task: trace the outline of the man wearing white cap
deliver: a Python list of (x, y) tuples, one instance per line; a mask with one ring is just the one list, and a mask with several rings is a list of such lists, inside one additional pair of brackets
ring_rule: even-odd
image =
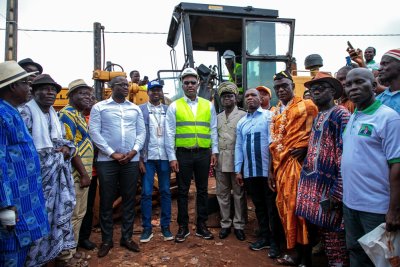
[(239, 93), (241, 94), (243, 93), (242, 82), (242, 66), (241, 64), (236, 62), (236, 56), (233, 50), (226, 50), (223, 55), (223, 57), (225, 60), (225, 65), (228, 70), (229, 74), (229, 81), (234, 83), (237, 85)]
[[(215, 110), (213, 104), (209, 101), (197, 96), (197, 92), (199, 85), (199, 77), (196, 71), (192, 68), (186, 68), (181, 75), (182, 87), (185, 95), (171, 104), (167, 110), (166, 125), (167, 137), (166, 142), (170, 152), (168, 157), (172, 171), (177, 172), (178, 192), (178, 219), (179, 229), (174, 242), (184, 242), (187, 236), (190, 234), (188, 226), (189, 221), (188, 212), (188, 196), (191, 180), (194, 175), (197, 193), (196, 198), (197, 226), (196, 235), (205, 239), (213, 239), (212, 233), (207, 229), (206, 224), (208, 213), (207, 205), (208, 199), (208, 177), (210, 165), (213, 167), (217, 165), (218, 144), (217, 121)], [(174, 149), (176, 146), (176, 154)]]
[(49, 226), (42, 187), (39, 157), (32, 140), (19, 113), (16, 108), (28, 100), (30, 89), (28, 77), (34, 73), (28, 73), (14, 61), (7, 61), (0, 64), (0, 189), (0, 266), (23, 266), (30, 248), (33, 242), (47, 235), (49, 231)]

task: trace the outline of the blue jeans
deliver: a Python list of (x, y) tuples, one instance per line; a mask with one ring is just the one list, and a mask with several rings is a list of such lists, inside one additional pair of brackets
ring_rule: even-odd
[(350, 255), (350, 267), (364, 267), (369, 266), (373, 267), (374, 265), (357, 240), (367, 233), (371, 231), (385, 221), (385, 215), (360, 211), (355, 210), (343, 205), (343, 215), (345, 227), (346, 235), (346, 245)]
[(142, 178), (142, 191), (141, 202), (142, 224), (143, 228), (151, 229), (152, 227), (151, 223), (152, 207), (152, 196), (154, 181), (154, 176), (157, 171), (159, 190), (161, 197), (161, 216), (160, 221), (161, 227), (167, 227), (170, 225), (171, 217), (171, 203), (170, 180), (170, 166), (168, 160), (148, 160), (145, 164), (146, 171)]

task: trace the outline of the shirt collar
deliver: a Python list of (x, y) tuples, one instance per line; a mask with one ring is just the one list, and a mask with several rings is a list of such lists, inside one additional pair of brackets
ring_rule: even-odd
[[(369, 115), (370, 115), (374, 114), (376, 111), (382, 104), (379, 100), (375, 100), (374, 103), (369, 106), (363, 110), (359, 112), (361, 112), (364, 114)], [(357, 107), (354, 112), (355, 113), (357, 113), (358, 111)]]
[(119, 104), (125, 104), (127, 101), (125, 98), (124, 102), (120, 103), (118, 103), (115, 101), (114, 100), (111, 95), (109, 98), (105, 100), (107, 104), (114, 102), (114, 103)]
[(252, 116), (257, 113), (262, 113), (264, 111), (261, 106), (253, 113), (251, 113), (247, 112), (247, 116)]
[(387, 88), (381, 93), (387, 95), (392, 96), (398, 93), (399, 91), (400, 93), (399, 89), (398, 91), (390, 91), (390, 87)]
[(184, 98), (187, 103), (194, 102), (198, 102), (198, 97), (197, 94), (195, 100), (192, 101), (191, 99), (190, 99), (185, 95), (184, 94)]
[(149, 102), (148, 103), (148, 107), (153, 108), (159, 108), (163, 105), (162, 104), (161, 102), (160, 104), (156, 106), (152, 104)]
[(15, 109), (13, 110), (19, 110), (10, 104), (10, 103), (3, 99), (0, 99), (0, 102), (4, 102), (3, 103), (11, 108)]

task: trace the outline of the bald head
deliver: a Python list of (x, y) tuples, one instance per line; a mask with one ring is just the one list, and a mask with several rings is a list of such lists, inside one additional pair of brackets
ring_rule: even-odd
[(258, 109), (260, 107), (261, 103), (261, 97), (259, 93), (259, 91), (254, 88), (250, 88), (252, 89), (248, 89), (245, 93), (245, 100), (248, 107), (248, 111), (251, 113)]
[(356, 68), (349, 71), (346, 77), (345, 91), (351, 101), (356, 105), (359, 110), (363, 110), (364, 109), (374, 102), (375, 98), (374, 97), (374, 91), (377, 84), (374, 77), (373, 73), (369, 70), (365, 68)]
[(347, 75), (347, 78), (350, 74), (354, 75), (358, 75), (364, 77), (366, 79), (372, 81), (370, 82), (375, 82), (375, 78), (373, 74), (369, 69), (365, 68), (357, 68), (350, 70)]

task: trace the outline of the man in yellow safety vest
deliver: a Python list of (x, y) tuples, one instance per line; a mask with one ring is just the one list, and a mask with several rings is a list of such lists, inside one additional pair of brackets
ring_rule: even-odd
[(172, 171), (177, 172), (178, 194), (178, 219), (179, 229), (174, 241), (180, 243), (185, 241), (186, 237), (190, 234), (188, 224), (189, 220), (188, 213), (188, 194), (192, 177), (194, 177), (196, 188), (196, 204), (197, 220), (196, 235), (208, 240), (213, 239), (213, 234), (206, 228), (207, 215), (208, 190), (207, 192), (209, 168), (216, 166), (217, 162), (218, 146), (217, 119), (213, 104), (207, 100), (197, 96), (197, 92), (199, 85), (199, 77), (196, 71), (192, 68), (186, 68), (181, 74), (182, 88), (184, 92), (184, 96), (171, 104), (168, 109), (166, 119), (166, 142), (168, 147), (176, 149), (168, 149), (169, 153), (168, 157)]

